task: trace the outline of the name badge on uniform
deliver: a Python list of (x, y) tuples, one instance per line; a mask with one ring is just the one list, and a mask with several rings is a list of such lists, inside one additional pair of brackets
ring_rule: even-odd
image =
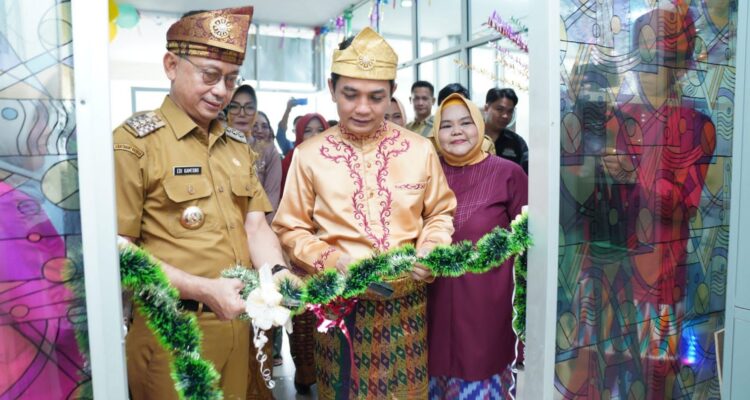
[(177, 166), (172, 168), (175, 176), (187, 175), (200, 175), (202, 170), (202, 166), (185, 166), (177, 167)]

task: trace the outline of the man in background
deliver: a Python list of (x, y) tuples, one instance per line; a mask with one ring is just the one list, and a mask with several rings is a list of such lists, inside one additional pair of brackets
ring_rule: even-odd
[(514, 162), (521, 166), (528, 175), (528, 147), (523, 138), (513, 131), (507, 128), (513, 117), (515, 107), (518, 102), (518, 98), (513, 89), (507, 88), (492, 88), (487, 93), (485, 107), (485, 121), (486, 125), (485, 132), (491, 139), (494, 143), (497, 155)]
[(434, 90), (434, 86), (430, 83), (426, 81), (417, 81), (412, 85), (411, 92), (410, 101), (413, 107), (415, 114), (414, 120), (407, 124), (406, 128), (423, 136), (427, 137), (432, 128), (433, 120), (431, 115), (432, 107), (435, 103)]

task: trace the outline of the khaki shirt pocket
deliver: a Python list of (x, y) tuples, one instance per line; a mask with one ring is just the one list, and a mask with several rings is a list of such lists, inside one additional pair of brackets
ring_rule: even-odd
[(245, 175), (234, 175), (230, 176), (230, 183), (235, 202), (243, 211), (243, 215), (250, 211), (260, 211), (269, 212), (273, 210), (271, 205), (256, 175), (251, 174)]
[(213, 207), (210, 198), (213, 193), (212, 187), (207, 178), (200, 176), (170, 176), (163, 179), (163, 186), (169, 201), (167, 207), (171, 209), (169, 217), (170, 221), (167, 226), (171, 234), (177, 237), (182, 237), (195, 235), (218, 229), (220, 217), (217, 210)]

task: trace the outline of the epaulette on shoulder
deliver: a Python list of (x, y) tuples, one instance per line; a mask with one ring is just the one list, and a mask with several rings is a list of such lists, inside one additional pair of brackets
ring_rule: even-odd
[(244, 134), (240, 131), (231, 127), (227, 127), (225, 130), (225, 134), (229, 137), (239, 142), (247, 144), (247, 140)]
[(166, 125), (164, 121), (153, 111), (152, 111), (135, 114), (125, 121), (124, 125), (128, 125), (129, 129), (134, 136), (142, 138), (151, 133)]

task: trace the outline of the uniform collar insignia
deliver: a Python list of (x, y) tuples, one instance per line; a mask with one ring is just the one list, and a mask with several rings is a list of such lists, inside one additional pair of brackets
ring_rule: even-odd
[(165, 122), (155, 113), (152, 111), (134, 115), (125, 121), (125, 124), (131, 128), (133, 134), (137, 137), (143, 137), (165, 126)]

